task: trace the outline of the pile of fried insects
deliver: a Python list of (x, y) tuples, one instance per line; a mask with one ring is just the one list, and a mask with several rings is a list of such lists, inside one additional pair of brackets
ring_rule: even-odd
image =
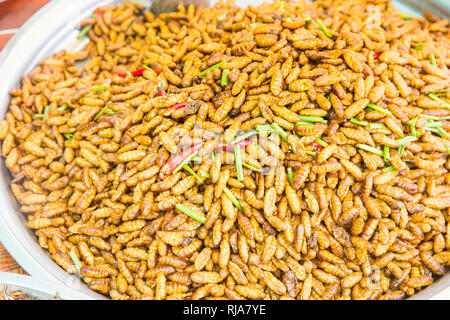
[(42, 248), (67, 272), (78, 275), (93, 290), (116, 299), (401, 299), (415, 294), (446, 273), (450, 260), (450, 90), (450, 22), (427, 12), (424, 18), (410, 17), (396, 11), (388, 0), (318, 0), (312, 3), (279, 1), (241, 8), (221, 0), (212, 8), (190, 6), (156, 16), (140, 5), (129, 2), (101, 7), (79, 25), (78, 39), (90, 41), (80, 52), (56, 52), (24, 77), (20, 88), (11, 90), (12, 97), (5, 120), (0, 122), (1, 151), (12, 177), (11, 188)]

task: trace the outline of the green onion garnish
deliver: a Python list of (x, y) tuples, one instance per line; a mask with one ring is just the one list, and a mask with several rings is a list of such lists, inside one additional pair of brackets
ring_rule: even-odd
[(69, 133), (64, 133), (66, 134), (63, 134), (66, 139), (69, 140), (73, 140), (74, 139), (74, 135)]
[(405, 145), (404, 144), (402, 145), (398, 148), (398, 153), (399, 157), (401, 157), (405, 149)]
[(272, 123), (271, 126), (283, 139), (287, 141), (287, 135), (288, 135), (284, 129), (280, 127), (277, 123)]
[(242, 212), (243, 212), (243, 209), (241, 205), (234, 195), (231, 192), (226, 186), (225, 188), (224, 186), (223, 191), (230, 199), (237, 208)]
[(109, 110), (107, 106), (106, 106), (102, 108), (98, 114), (94, 117), (93, 121), (95, 121), (102, 115), (106, 112), (110, 113), (107, 111)]
[(178, 210), (187, 215), (198, 222), (203, 223), (201, 224), (205, 223), (206, 219), (206, 217), (202, 214), (198, 213), (186, 206), (182, 204), (177, 204), (176, 207)]
[(68, 108), (68, 104), (66, 103), (65, 103), (60, 107), (58, 108), (58, 112), (62, 112), (66, 110)]
[(256, 127), (256, 131), (257, 133), (270, 132), (274, 132), (276, 131), (271, 125), (265, 124), (267, 125), (257, 125)]
[(243, 173), (242, 163), (240, 149), (240, 147), (237, 143), (234, 148), (235, 161), (236, 167), (237, 177), (238, 181), (242, 181), (244, 180)]
[(98, 92), (106, 90), (108, 87), (104, 85), (105, 86), (99, 86), (90, 88), (90, 91), (94, 92)]
[(230, 70), (229, 69), (225, 69), (224, 71), (223, 69), (221, 80), (221, 85), (222, 87), (226, 87), (228, 84), (229, 83), (228, 79), (228, 75)]
[(428, 97), (435, 101), (440, 102), (448, 109), (450, 109), (450, 104), (443, 100), (439, 98), (436, 94), (430, 93), (429, 92)]
[(88, 25), (81, 29), (81, 30), (77, 36), (76, 38), (79, 40), (83, 38), (88, 32), (92, 27), (92, 25)]
[(202, 76), (204, 76), (205, 75), (207, 71), (212, 71), (221, 67), (225, 62), (226, 61), (222, 61), (206, 69), (199, 74)]
[(413, 136), (406, 136), (402, 138), (396, 140), (400, 145), (404, 145), (406, 144), (417, 140), (417, 137)]
[(405, 20), (409, 20), (412, 18), (408, 15), (403, 13), (399, 13), (399, 16)]
[(327, 145), (328, 147), (328, 143), (327, 143), (321, 139), (319, 138), (317, 138), (315, 142), (321, 146), (325, 148)]
[(447, 89), (440, 90), (436, 92), (435, 93), (435, 94), (439, 94), (446, 93), (449, 89), (450, 88), (445, 88)]
[(164, 86), (164, 82), (163, 81), (159, 81), (157, 85), (157, 89), (160, 90), (162, 90)]
[(257, 21), (257, 22), (250, 24), (249, 27), (252, 28), (260, 24), (262, 24), (262, 21)]
[(246, 163), (242, 163), (242, 166), (247, 168), (253, 171), (259, 172), (258, 171), (260, 170)]
[(436, 66), (436, 61), (435, 57), (433, 53), (431, 53), (430, 56), (430, 61), (433, 66)]
[(420, 44), (418, 44), (418, 45), (414, 47), (414, 51), (415, 49), (417, 51), (421, 49), (426, 45), (422, 43)]
[(362, 121), (355, 118), (351, 118), (349, 121), (354, 124), (362, 126), (367, 126), (370, 124), (366, 121)]
[(206, 173), (202, 171), (200, 171), (199, 174), (200, 177), (206, 178), (210, 178), (210, 174), (208, 173)]
[(447, 144), (446, 147), (448, 154), (450, 154), (450, 148)]
[(305, 153), (309, 155), (314, 156), (316, 155), (316, 152), (312, 151), (305, 151)]
[(386, 167), (382, 169), (382, 172), (387, 172), (394, 171), (395, 169), (395, 167), (393, 166), (388, 166), (390, 167)]
[(300, 120), (305, 122), (316, 123), (327, 123), (327, 120), (322, 118), (323, 117), (306, 116), (299, 116)]
[(365, 144), (357, 144), (357, 147), (366, 151), (373, 153), (382, 157), (383, 157), (384, 154), (382, 150), (375, 148)]
[(327, 37), (332, 38), (332, 34), (330, 32), (322, 22), (322, 21), (318, 19), (316, 20), (315, 20), (317, 24), (322, 31)]
[(287, 172), (288, 180), (291, 185), (293, 184), (293, 172), (292, 167), (287, 167)]
[(43, 112), (43, 114), (36, 114), (34, 115), (36, 119), (37, 118), (42, 118), (45, 123), (46, 116), (48, 112), (49, 108), (49, 106), (45, 106)]
[(85, 278), (83, 277), (85, 276), (81, 275), (80, 270), (82, 266), (82, 265), (77, 256), (75, 253), (74, 249), (72, 249), (69, 253), (69, 255), (75, 266), (77, 270), (77, 271), (81, 278)]
[(192, 155), (187, 158), (171, 173), (174, 174), (181, 170), (185, 164), (190, 163), (188, 162), (192, 160), (192, 158), (193, 158), (197, 155), (198, 151), (195, 151)]
[(228, 14), (228, 12), (225, 13), (218, 18), (217, 21), (220, 22), (224, 21), (226, 18)]
[(390, 149), (387, 145), (383, 146), (383, 158), (385, 162), (389, 162), (390, 160)]
[(212, 160), (214, 161), (215, 159), (215, 154), (213, 150), (210, 154)]
[(307, 25), (311, 23), (312, 21), (312, 19), (311, 18), (307, 18), (306, 20), (305, 18), (305, 24)]
[(203, 183), (203, 181), (195, 172), (189, 165), (185, 164), (181, 167), (187, 171), (193, 176), (201, 183)]
[(369, 126), (370, 129), (380, 129), (385, 128), (384, 124), (382, 123), (370, 123)]
[(436, 127), (437, 133), (442, 137), (450, 138), (450, 136), (443, 128), (439, 126), (440, 127)]
[(412, 136), (416, 136), (417, 134), (415, 125), (419, 117), (420, 116), (416, 116), (416, 117), (408, 121), (407, 124), (409, 124), (410, 130)]
[(377, 105), (370, 103), (368, 103), (367, 106), (368, 107), (372, 109), (376, 110), (388, 115), (392, 115), (392, 113), (390, 111), (383, 108)]
[[(246, 132), (239, 136), (234, 138), (229, 144), (235, 144), (236, 143), (240, 141), (248, 138), (258, 133), (257, 132), (256, 130), (251, 130), (247, 132)], [(228, 145), (228, 144), (224, 144), (224, 146)]]

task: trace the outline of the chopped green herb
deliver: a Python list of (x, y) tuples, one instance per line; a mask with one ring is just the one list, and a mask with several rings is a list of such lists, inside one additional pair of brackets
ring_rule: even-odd
[(106, 112), (109, 110), (107, 106), (106, 106), (102, 108), (98, 114), (94, 117), (93, 121), (95, 121)]
[(396, 140), (400, 145), (404, 145), (406, 144), (417, 140), (417, 137), (413, 136), (406, 136)]
[(405, 149), (405, 145), (401, 145), (398, 149), (398, 153), (399, 157), (401, 157)]
[(220, 22), (224, 21), (226, 18), (228, 14), (228, 12), (225, 13), (218, 18), (217, 21)]
[(64, 133), (66, 134), (63, 134), (66, 139), (69, 140), (73, 140), (74, 139), (74, 135), (69, 133)]
[(436, 66), (436, 61), (435, 57), (433, 53), (431, 53), (430, 56), (430, 61), (433, 66)]
[(436, 92), (435, 93), (435, 94), (439, 94), (446, 93), (449, 89), (450, 88), (445, 88), (447, 89), (440, 90)]
[(328, 147), (328, 143), (327, 143), (321, 139), (319, 138), (317, 138), (315, 142), (321, 146), (325, 148), (327, 145)]
[(430, 93), (429, 92), (428, 97), (435, 101), (442, 103), (447, 109), (450, 109), (450, 104), (443, 100), (439, 98), (436, 94)]
[(94, 92), (98, 92), (106, 90), (108, 87), (104, 85), (105, 86), (99, 86), (90, 88), (90, 91)]
[(204, 76), (205, 75), (207, 71), (212, 71), (221, 67), (225, 62), (226, 61), (222, 61), (208, 68), (200, 73), (201, 76)]
[(306, 116), (299, 116), (300, 120), (305, 122), (316, 123), (327, 123), (327, 120), (322, 118), (323, 117)]
[(200, 177), (206, 178), (210, 178), (210, 174), (208, 173), (206, 173), (202, 171), (200, 171), (199, 174)]
[(417, 121), (419, 117), (420, 116), (416, 116), (416, 117), (408, 121), (407, 124), (409, 124), (410, 128), (410, 131), (412, 136), (416, 136), (417, 135), (416, 131), (416, 127), (415, 126)]
[(436, 128), (437, 130), (439, 135), (442, 137), (450, 138), (450, 136), (442, 127), (438, 127)]
[(288, 180), (291, 185), (293, 184), (293, 171), (291, 167), (287, 167), (287, 172)]
[(242, 166), (247, 168), (253, 171), (259, 172), (257, 171), (260, 171), (256, 168), (246, 163), (242, 163)]
[(395, 167), (393, 166), (388, 166), (390, 167), (386, 167), (382, 169), (382, 172), (387, 172), (394, 171), (395, 169)]
[(448, 154), (450, 154), (450, 148), (447, 144), (446, 147)]
[(80, 270), (82, 266), (82, 265), (77, 256), (73, 248), (69, 253), (69, 255), (75, 266), (77, 270), (77, 271), (81, 278), (85, 278), (83, 277), (85, 276), (81, 275)]
[(81, 30), (77, 36), (78, 41), (79, 40), (83, 38), (89, 31), (92, 27), (92, 25), (88, 25), (81, 29)]
[(177, 204), (176, 207), (176, 209), (187, 215), (198, 222), (203, 223), (201, 224), (205, 223), (206, 219), (206, 218), (203, 214), (195, 212), (195, 211), (186, 206), (182, 204)]
[(387, 145), (383, 146), (383, 158), (385, 162), (389, 162), (390, 160), (390, 149)]
[(182, 169), (184, 165), (188, 163), (197, 155), (198, 151), (195, 151), (195, 152), (183, 161), (172, 173), (173, 174), (174, 174), (181, 170), (181, 167)]
[(367, 106), (368, 107), (372, 109), (376, 110), (388, 115), (392, 115), (392, 113), (390, 111), (383, 108), (377, 105), (370, 103), (368, 103)]
[(257, 133), (269, 132), (273, 132), (277, 131), (269, 124), (265, 124), (267, 125), (257, 125), (256, 128)]
[(370, 123), (369, 126), (370, 129), (380, 129), (385, 128), (385, 125), (382, 123)]
[(225, 188), (224, 186), (223, 191), (230, 199), (237, 208), (242, 212), (243, 212), (243, 209), (241, 205), (234, 195), (231, 192), (226, 186)]
[(314, 156), (316, 155), (316, 152), (312, 151), (305, 151), (305, 153), (309, 155)]
[(262, 24), (262, 21), (257, 21), (257, 22), (250, 24), (249, 27), (252, 28), (260, 24)]
[(215, 159), (215, 153), (212, 151), (210, 155), (212, 160), (214, 161)]
[(365, 144), (357, 144), (357, 147), (361, 149), (375, 154), (381, 156), (379, 157), (383, 157), (384, 154), (382, 150), (375, 148)]
[(318, 19), (316, 20), (315, 20), (317, 24), (322, 31), (327, 37), (332, 38), (332, 34), (330, 32), (322, 22), (322, 21)]
[(163, 81), (159, 81), (157, 85), (157, 90), (162, 90), (164, 86), (164, 82)]
[(223, 69), (221, 80), (221, 85), (222, 87), (226, 87), (228, 84), (229, 83), (228, 79), (228, 75), (230, 70), (229, 69), (225, 69), (224, 71)]
[(287, 141), (287, 137), (288, 135), (283, 128), (282, 128), (276, 123), (272, 123), (271, 126), (283, 139)]
[(193, 176), (201, 183), (203, 183), (203, 181), (197, 174), (189, 165), (185, 164), (181, 167), (187, 171)]
[(412, 18), (408, 15), (403, 13), (399, 13), (399, 16), (405, 20), (409, 20)]
[(354, 124), (362, 126), (367, 126), (370, 124), (366, 121), (362, 121), (355, 118), (351, 118), (349, 121)]
[(68, 104), (66, 103), (65, 103), (60, 107), (58, 108), (58, 112), (62, 112), (66, 110), (68, 108)]
[(414, 47), (414, 51), (415, 49), (417, 51), (421, 49), (426, 45), (422, 43), (420, 44), (418, 44), (418, 45)]
[(311, 23), (312, 21), (312, 19), (311, 18), (307, 18), (306, 20), (305, 18), (305, 24), (307, 25)]
[[(229, 144), (230, 144), (234, 144), (238, 142), (248, 138), (258, 133), (257, 132), (256, 130), (251, 130), (249, 131), (248, 131), (239, 136), (234, 138)], [(228, 145), (228, 144), (224, 144), (225, 146)]]
[(242, 164), (241, 156), (240, 147), (237, 143), (234, 148), (234, 150), (236, 169), (237, 177), (238, 181), (242, 181), (244, 180)]

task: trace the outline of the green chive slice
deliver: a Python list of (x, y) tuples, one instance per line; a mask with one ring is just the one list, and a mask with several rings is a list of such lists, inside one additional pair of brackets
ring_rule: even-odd
[(225, 62), (226, 61), (222, 61), (208, 68), (200, 73), (201, 76), (204, 76), (205, 75), (207, 71), (212, 71), (221, 67)]
[(177, 204), (176, 207), (176, 209), (187, 215), (198, 222), (203, 223), (201, 224), (205, 223), (206, 219), (206, 217), (202, 214), (198, 213), (190, 208), (183, 204)]
[(392, 113), (390, 111), (383, 108), (377, 105), (370, 103), (368, 103), (367, 106), (368, 107), (372, 109), (376, 110), (388, 115), (392, 115)]
[(287, 172), (288, 180), (291, 185), (293, 184), (293, 172), (292, 167), (287, 167)]
[(230, 70), (229, 69), (225, 69), (224, 71), (223, 69), (221, 80), (221, 85), (222, 87), (226, 87), (228, 84), (229, 83), (228, 79), (228, 75)]
[(234, 195), (231, 192), (226, 186), (225, 188), (224, 186), (223, 191), (230, 199), (237, 208), (242, 212), (243, 212), (243, 209), (241, 205)]
[(395, 169), (395, 167), (394, 166), (390, 166), (385, 168), (384, 169), (383, 167), (382, 172), (387, 172), (394, 171)]
[(413, 136), (406, 136), (402, 138), (396, 140), (400, 145), (404, 145), (406, 144), (417, 140), (417, 137)]
[(238, 181), (244, 181), (242, 164), (241, 156), (240, 147), (237, 143), (234, 148), (235, 161), (236, 167), (237, 177)]
[(288, 135), (284, 129), (280, 127), (277, 123), (272, 123), (271, 126), (283, 139), (287, 141), (287, 137)]
[(322, 31), (327, 37), (332, 38), (332, 34), (330, 32), (326, 27), (321, 20), (317, 19), (316, 22), (319, 27)]
[(323, 117), (306, 116), (299, 116), (300, 120), (301, 121), (313, 123), (327, 123), (327, 120), (322, 118)]
[(79, 40), (83, 38), (88, 32), (92, 27), (94, 25), (88, 25), (81, 29), (81, 30), (77, 36), (78, 41)]
[(366, 121), (362, 121), (352, 117), (349, 121), (354, 124), (362, 126), (367, 126), (370, 124)]
[(327, 143), (323, 140), (319, 138), (317, 138), (315, 142), (321, 146), (325, 148), (327, 145), (328, 147), (328, 143)]
[(189, 165), (185, 164), (181, 167), (184, 169), (190, 173), (190, 174), (196, 178), (196, 180), (200, 182), (201, 183), (203, 183), (203, 181), (197, 174)]
[(78, 274), (80, 274), (80, 277), (83, 278), (83, 275), (81, 275), (80, 270), (82, 266), (82, 265), (77, 256), (75, 253), (74, 249), (72, 249), (69, 253), (69, 255), (75, 266), (77, 270)]
[(384, 154), (382, 150), (375, 148), (365, 144), (357, 144), (357, 147), (361, 149), (375, 154), (381, 156), (379, 157), (383, 157)]
[(390, 160), (390, 149), (387, 145), (383, 146), (383, 158), (385, 162), (389, 162)]

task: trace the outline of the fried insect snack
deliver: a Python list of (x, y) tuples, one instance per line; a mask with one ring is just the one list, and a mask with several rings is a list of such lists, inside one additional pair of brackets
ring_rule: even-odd
[(400, 299), (413, 295), (447, 272), (450, 261), (450, 140), (448, 135), (450, 115), (450, 53), (449, 22), (426, 13), (425, 18), (404, 17), (386, 0), (318, 0), (313, 3), (280, 1), (242, 8), (221, 0), (212, 8), (190, 6), (156, 16), (132, 1), (98, 8), (93, 16), (79, 24), (90, 40), (83, 50), (72, 53), (61, 51), (45, 60), (23, 79), (20, 87), (11, 91), (12, 98), (5, 119), (0, 122), (1, 151), (12, 177), (11, 189), (39, 243), (64, 270), (80, 276), (91, 289), (115, 299), (291, 299), (299, 300)]

